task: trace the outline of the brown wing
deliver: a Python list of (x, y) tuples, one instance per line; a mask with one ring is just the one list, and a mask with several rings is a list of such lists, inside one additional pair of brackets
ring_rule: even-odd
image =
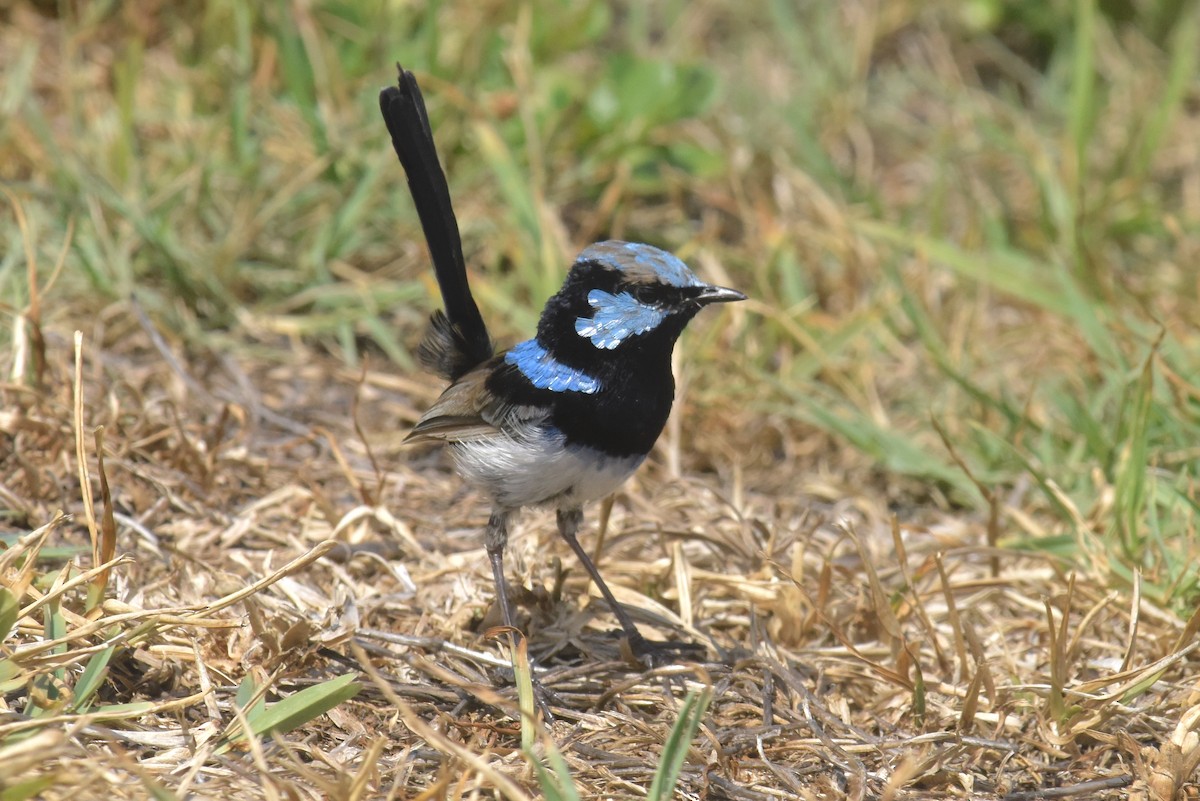
[(500, 432), (498, 424), (503, 415), (500, 403), (486, 387), (486, 379), (499, 360), (493, 358), (466, 374), (446, 388), (440, 397), (420, 419), (406, 438), (404, 442), (441, 441), (455, 442), (475, 440), (490, 437)]

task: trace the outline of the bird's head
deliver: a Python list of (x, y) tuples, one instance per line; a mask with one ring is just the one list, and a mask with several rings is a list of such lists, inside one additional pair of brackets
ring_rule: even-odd
[(742, 300), (747, 296), (735, 290), (703, 283), (677, 256), (649, 245), (619, 241), (605, 241), (593, 244), (580, 253), (560, 291), (547, 302), (538, 328), (538, 340), (544, 347), (563, 356), (590, 359), (607, 352), (664, 350), (667, 355), (686, 324), (704, 305)]

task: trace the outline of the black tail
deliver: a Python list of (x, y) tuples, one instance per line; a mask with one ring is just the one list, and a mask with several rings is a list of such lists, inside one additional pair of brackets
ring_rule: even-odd
[(407, 176), (409, 186), (424, 232), (445, 306), (445, 313), (438, 311), (432, 315), (429, 329), (418, 350), (418, 355), (427, 368), (451, 380), (456, 379), (492, 356), (494, 349), (483, 320), (469, 288), (459, 231), (445, 176), (439, 162), (423, 99), (413, 74), (397, 65), (399, 72), (398, 87), (388, 87), (380, 92), (380, 107), (392, 139), (393, 146)]

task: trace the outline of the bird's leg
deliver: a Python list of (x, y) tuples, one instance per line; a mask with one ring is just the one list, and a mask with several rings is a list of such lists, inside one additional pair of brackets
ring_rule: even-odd
[(577, 539), (577, 533), (583, 518), (581, 506), (557, 510), (557, 521), (559, 533), (572, 549), (600, 591), (621, 626), (623, 631), (631, 646), (644, 641), (644, 637), (640, 633), (629, 614), (617, 600), (605, 583), (594, 563)]
[[(504, 625), (510, 629), (516, 630), (504, 568), (504, 552), (508, 537), (508, 525), (513, 516), (512, 510), (496, 508), (491, 514), (485, 533), (485, 548), (492, 568), (494, 583)], [(549, 704), (558, 700), (551, 692), (542, 686), (536, 675), (531, 672), (531, 680), (535, 699), (547, 723), (555, 720)], [(510, 644), (515, 655), (517, 643), (515, 633), (510, 633)], [(531, 671), (534, 666), (530, 659)]]
[(617, 600), (602, 578), (597, 568), (577, 539), (577, 533), (583, 518), (581, 506), (557, 510), (557, 520), (559, 533), (572, 549), (600, 591), (619, 623), (633, 655), (649, 667), (656, 667), (673, 663), (673, 657), (686, 656), (692, 658), (702, 658), (705, 649), (701, 646), (685, 643), (649, 641), (640, 633), (629, 614)]
[(510, 602), (504, 567), (504, 553), (507, 543), (509, 522), (513, 515), (512, 511), (503, 509), (494, 509), (489, 519), (485, 533), (485, 548), (491, 565), (495, 587), (504, 625), (515, 630), (514, 618)]

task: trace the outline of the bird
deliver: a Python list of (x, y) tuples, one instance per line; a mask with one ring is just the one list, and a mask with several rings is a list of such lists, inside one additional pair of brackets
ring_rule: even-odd
[(460, 232), (421, 92), (414, 74), (397, 64), (399, 82), (380, 91), (380, 109), (403, 169), (428, 247), (445, 309), (434, 311), (416, 354), (424, 367), (450, 383), (416, 423), (404, 441), (445, 443), (461, 477), (491, 500), (491, 511), (483, 537), (504, 625), (516, 631), (503, 558), (513, 520), (523, 508), (555, 509), (558, 532), (578, 558), (618, 621), (630, 653), (646, 667), (668, 664), (691, 646), (647, 640), (613, 594), (578, 539), (584, 505), (615, 493), (646, 459), (669, 418), (674, 396), (672, 349), (688, 322), (707, 305), (745, 300), (738, 290), (705, 283), (674, 254), (647, 244), (614, 240), (596, 242), (581, 250), (559, 291), (546, 301), (533, 337), (498, 352), (469, 288)]

